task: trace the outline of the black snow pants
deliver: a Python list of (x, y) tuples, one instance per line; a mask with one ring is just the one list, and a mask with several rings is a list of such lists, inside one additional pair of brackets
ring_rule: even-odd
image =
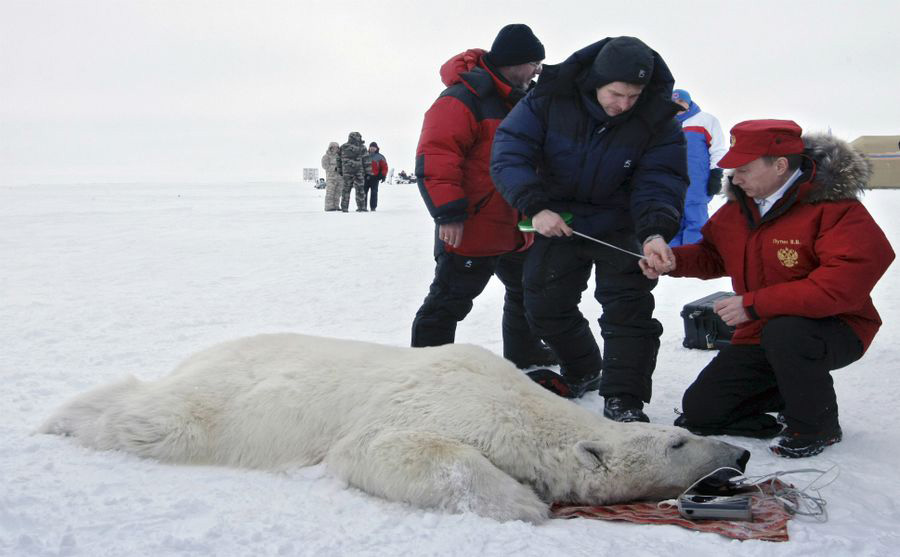
[(684, 394), (682, 404), (683, 414), (675, 423), (702, 434), (729, 434), (753, 437), (771, 437), (781, 429), (769, 412), (781, 412), (790, 431), (802, 433), (815, 433), (831, 429), (838, 424), (838, 407), (830, 371), (844, 367), (860, 358), (863, 351), (862, 343), (850, 327), (836, 317), (814, 319), (792, 316), (772, 318), (763, 328), (759, 345), (727, 345), (701, 372)]
[(436, 346), (453, 343), (458, 322), (462, 321), (472, 309), (474, 299), (483, 291), (491, 277), (495, 275), (503, 284), (506, 290), (503, 309), (502, 324), (503, 353), (505, 358), (515, 361), (528, 361), (532, 355), (541, 353), (542, 343), (529, 327), (525, 314), (523, 302), (522, 270), (526, 252), (516, 252), (498, 256), (472, 257), (449, 253), (444, 250), (443, 242), (435, 240), (435, 276), (424, 302), (417, 312), (412, 326), (411, 345), (415, 347)]
[(372, 212), (376, 210), (378, 203), (378, 192), (380, 181), (380, 176), (366, 176), (365, 181), (364, 190), (369, 204), (369, 208)]
[[(651, 291), (658, 281), (645, 278), (639, 268), (636, 257), (578, 237), (552, 238), (536, 235), (534, 244), (528, 253), (524, 270), (525, 300), (526, 313), (533, 330), (547, 343), (560, 360), (563, 375), (576, 380), (602, 373), (599, 392), (603, 396), (629, 394), (649, 403), (651, 396), (651, 377), (655, 367), (662, 327), (652, 316), (655, 304)], [(593, 270), (595, 274), (595, 297), (602, 307), (599, 323), (604, 343), (603, 357), (587, 322), (578, 307)], [(604, 236), (603, 240), (634, 252), (640, 252), (640, 245), (633, 233), (625, 231)]]

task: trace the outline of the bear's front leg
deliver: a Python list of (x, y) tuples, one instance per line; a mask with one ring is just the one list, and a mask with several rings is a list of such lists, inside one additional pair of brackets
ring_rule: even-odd
[(362, 490), (391, 500), (406, 502), (422, 508), (436, 508), (456, 513), (470, 512), (500, 521), (517, 520), (539, 523), (547, 519), (548, 507), (533, 491), (496, 467), (476, 449), (452, 439), (429, 433), (413, 431), (389, 432), (369, 432), (344, 438), (334, 446), (325, 459), (328, 469), (337, 476)]

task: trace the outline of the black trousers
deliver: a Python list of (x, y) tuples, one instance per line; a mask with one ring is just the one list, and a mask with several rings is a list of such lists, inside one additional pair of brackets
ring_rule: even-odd
[(366, 176), (364, 187), (364, 190), (369, 202), (369, 209), (374, 211), (377, 207), (378, 201), (378, 191), (380, 180), (379, 176)]
[[(656, 362), (662, 326), (652, 315), (655, 305), (652, 290), (658, 281), (648, 279), (641, 273), (635, 257), (578, 237), (550, 239), (536, 234), (534, 246), (529, 250), (524, 269), (525, 301), (526, 313), (533, 330), (552, 348), (560, 361), (563, 374), (576, 380), (602, 372), (600, 394), (604, 396), (628, 394), (649, 402), (652, 392), (652, 375)], [(603, 356), (587, 322), (578, 307), (593, 270), (595, 277), (595, 297), (603, 308), (599, 323), (604, 343)], [(639, 253), (640, 245), (633, 233), (626, 231), (605, 236), (602, 240)]]
[(424, 302), (417, 312), (412, 326), (411, 345), (415, 347), (436, 346), (453, 343), (458, 322), (462, 321), (472, 309), (474, 299), (483, 291), (491, 277), (496, 275), (506, 288), (503, 310), (502, 322), (503, 356), (515, 361), (527, 361), (529, 356), (540, 352), (542, 344), (538, 336), (533, 333), (526, 320), (523, 300), (522, 269), (526, 254), (519, 252), (487, 257), (470, 257), (444, 252), (442, 241), (436, 240), (435, 249), (436, 265), (435, 276)]
[(725, 432), (738, 435), (765, 436), (765, 430), (774, 428), (774, 418), (763, 413), (781, 411), (791, 431), (803, 433), (816, 433), (837, 425), (838, 407), (830, 371), (844, 367), (860, 358), (863, 351), (862, 343), (849, 326), (837, 318), (814, 319), (791, 316), (773, 318), (764, 326), (759, 345), (730, 345), (725, 347), (702, 371), (685, 393), (682, 403), (684, 413), (676, 424), (707, 433)]

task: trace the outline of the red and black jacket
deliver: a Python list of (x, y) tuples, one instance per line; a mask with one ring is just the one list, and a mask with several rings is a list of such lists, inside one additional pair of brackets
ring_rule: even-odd
[(416, 174), (420, 192), (435, 223), (465, 222), (462, 243), (456, 248), (444, 245), (447, 251), (470, 256), (491, 256), (528, 248), (533, 240), (532, 235), (520, 232), (516, 226), (520, 216), (503, 198), (495, 188), (489, 173), (491, 147), (496, 129), (511, 109), (520, 93), (499, 77), (484, 60), (485, 50), (473, 49), (453, 57), (440, 68), (441, 79), (447, 87), (426, 113), (416, 153)]
[(378, 152), (370, 155), (372, 176), (382, 179), (386, 178), (388, 173), (388, 165), (385, 157)]

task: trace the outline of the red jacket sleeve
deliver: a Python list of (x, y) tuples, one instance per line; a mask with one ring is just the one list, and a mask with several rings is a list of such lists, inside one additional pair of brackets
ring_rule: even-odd
[(699, 243), (680, 246), (672, 249), (676, 260), (676, 267), (670, 276), (685, 277), (691, 277), (703, 279), (711, 279), (726, 276), (726, 272), (723, 260), (714, 245), (702, 239)]
[(463, 165), (468, 151), (476, 140), (478, 132), (478, 124), (469, 109), (458, 99), (449, 96), (445, 96), (438, 99), (426, 113), (417, 150), (417, 166), (416, 174), (420, 181), (420, 192), (432, 217), (437, 223), (462, 221), (466, 218), (467, 198), (462, 186), (464, 172)]

